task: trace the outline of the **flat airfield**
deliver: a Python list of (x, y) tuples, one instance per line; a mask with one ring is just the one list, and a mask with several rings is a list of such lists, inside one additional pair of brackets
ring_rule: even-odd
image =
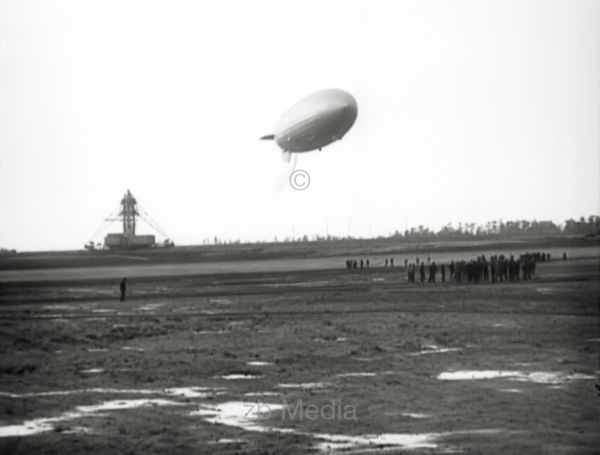
[[(290, 453), (596, 453), (600, 443), (600, 398), (598, 390), (600, 331), (598, 246), (570, 248), (567, 261), (562, 261), (558, 250), (552, 250), (552, 261), (538, 264), (535, 280), (489, 284), (407, 283), (403, 257), (426, 259), (428, 253), (371, 255), (372, 268), (346, 271), (343, 257), (248, 260), (176, 264), (122, 264), (87, 267), (18, 268), (0, 271), (0, 453)], [(473, 258), (481, 252), (431, 253), (432, 261)], [(118, 302), (118, 278), (130, 276), (127, 301)], [(383, 257), (395, 256), (396, 267), (381, 268)]]

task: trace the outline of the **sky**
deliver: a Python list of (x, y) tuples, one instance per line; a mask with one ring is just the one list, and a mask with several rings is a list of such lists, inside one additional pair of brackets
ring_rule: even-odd
[[(177, 244), (200, 244), (207, 238), (262, 240), (307, 234), (378, 236), (421, 224), (436, 229), (448, 223), (525, 219), (562, 221), (574, 217), (600, 213), (600, 2), (593, 0), (406, 1), (398, 0), (347, 0), (83, 1), (3, 0), (0, 6), (0, 246), (22, 250), (80, 249), (117, 205), (127, 188)], [(310, 173), (310, 187), (296, 192), (287, 182), (292, 167), (283, 161), (275, 143), (257, 139), (272, 132), (280, 115), (299, 99), (324, 88), (340, 88), (351, 92), (358, 102), (358, 119), (344, 139), (320, 151), (300, 155), (295, 166)]]

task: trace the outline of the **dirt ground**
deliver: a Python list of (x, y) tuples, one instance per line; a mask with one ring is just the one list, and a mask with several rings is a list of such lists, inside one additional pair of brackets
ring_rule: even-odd
[(344, 269), (140, 277), (130, 280), (127, 301), (119, 302), (115, 279), (0, 282), (0, 453), (216, 453), (474, 453), (596, 453), (600, 444), (599, 347), (600, 341), (598, 249), (578, 257), (539, 264), (534, 281), (475, 285), (450, 283), (408, 284), (403, 267), (348, 271)]

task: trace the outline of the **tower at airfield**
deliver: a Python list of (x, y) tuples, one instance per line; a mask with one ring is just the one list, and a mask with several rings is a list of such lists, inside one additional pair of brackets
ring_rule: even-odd
[(152, 247), (156, 246), (156, 240), (154, 235), (136, 235), (136, 227), (137, 217), (141, 216), (139, 214), (137, 201), (128, 189), (120, 203), (120, 210), (118, 214), (118, 218), (122, 223), (123, 233), (108, 233), (104, 240), (104, 246), (112, 249), (119, 248), (137, 248)]
[[(175, 245), (165, 233), (143, 208), (141, 208), (136, 199), (128, 189), (119, 203), (119, 205), (103, 223), (97, 231), (97, 235), (108, 226), (108, 223), (118, 221), (122, 227), (122, 232), (118, 233), (107, 233), (104, 238), (103, 249), (121, 249), (144, 248), (152, 248), (158, 246), (170, 247)], [(142, 220), (155, 231), (165, 240), (157, 244), (155, 235), (151, 234), (145, 234), (141, 235), (136, 232), (139, 220)], [(86, 249), (94, 250), (96, 247), (92, 239), (86, 246)]]

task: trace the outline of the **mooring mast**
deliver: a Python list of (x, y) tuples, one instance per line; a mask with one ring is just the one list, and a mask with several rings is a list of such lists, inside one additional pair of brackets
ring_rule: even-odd
[(125, 237), (131, 237), (135, 236), (136, 226), (136, 216), (140, 215), (137, 209), (137, 202), (131, 193), (129, 189), (128, 189), (121, 201), (121, 210), (118, 216), (122, 217), (123, 233)]
[[(117, 249), (144, 248), (149, 248), (158, 246), (167, 247), (173, 247), (174, 243), (165, 232), (139, 204), (128, 189), (119, 204), (110, 215), (97, 230), (85, 247), (92, 250), (96, 248), (93, 240), (98, 234), (104, 230), (108, 223), (117, 221), (122, 223), (122, 233), (107, 233), (104, 239), (104, 248)], [(137, 223), (138, 219), (142, 220), (165, 239), (163, 242), (157, 245), (156, 240), (154, 235), (147, 234), (143, 235), (136, 234)]]

